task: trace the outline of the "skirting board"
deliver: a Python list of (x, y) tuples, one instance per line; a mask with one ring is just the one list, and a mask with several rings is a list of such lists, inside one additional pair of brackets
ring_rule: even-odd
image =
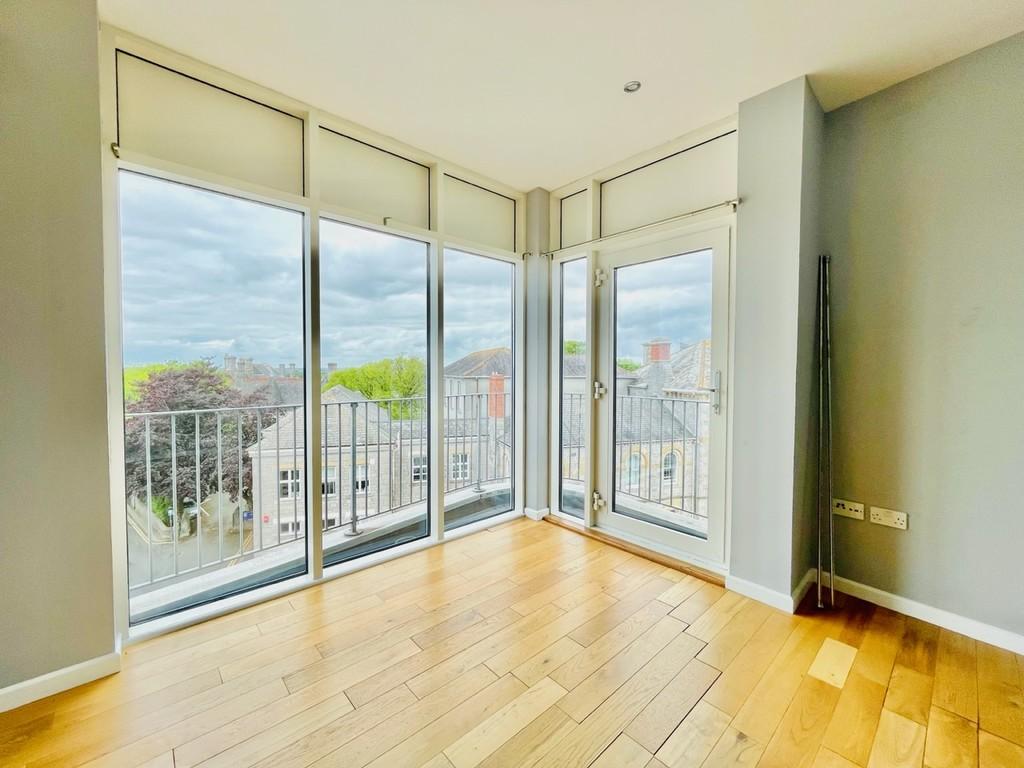
[(537, 509), (527, 508), (524, 509), (525, 516), (536, 522), (542, 520), (549, 515), (549, 508)]
[(730, 575), (726, 575), (725, 580), (725, 587), (731, 591), (738, 593), (788, 613), (794, 613), (809, 585), (805, 584), (806, 578), (791, 595), (773, 590), (753, 582)]
[(0, 689), (0, 712), (5, 712), (35, 701), (118, 672), (120, 668), (120, 653), (113, 652), (108, 654), (67, 667)]
[[(1020, 654), (1024, 654), (1024, 636), (1019, 634), (938, 608), (928, 605), (851, 580), (837, 576), (835, 582), (836, 590), (872, 603), (981, 641)], [(812, 583), (816, 582), (816, 571), (811, 568), (803, 581)], [(831, 576), (827, 573), (823, 573), (823, 585), (828, 586)]]

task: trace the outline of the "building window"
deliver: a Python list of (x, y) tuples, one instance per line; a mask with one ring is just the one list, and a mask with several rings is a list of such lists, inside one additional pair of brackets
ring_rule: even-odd
[(295, 498), (301, 495), (301, 469), (291, 469), (289, 470), (281, 470), (279, 477), (279, 497), (283, 499), (290, 498)]
[(421, 483), (426, 481), (428, 474), (428, 459), (424, 456), (412, 456), (412, 481), (416, 483)]
[(468, 480), (470, 476), (469, 463), (469, 456), (465, 453), (457, 453), (451, 455), (449, 461), (449, 471), (452, 480)]
[(630, 487), (638, 487), (640, 483), (642, 460), (640, 454), (634, 453), (629, 456), (629, 465), (628, 482)]
[(322, 495), (327, 496), (335, 496), (337, 493), (337, 467), (323, 467), (324, 475), (322, 485)]
[(355, 489), (357, 493), (366, 493), (368, 488), (368, 469), (366, 465), (356, 465), (355, 470)]
[(663, 479), (670, 482), (674, 482), (676, 475), (678, 457), (675, 452), (670, 452), (663, 457), (662, 469)]

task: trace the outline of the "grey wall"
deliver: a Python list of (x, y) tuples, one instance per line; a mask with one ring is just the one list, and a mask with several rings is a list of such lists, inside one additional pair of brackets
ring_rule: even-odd
[(106, 412), (97, 17), (94, 3), (59, 0), (4, 0), (0, 5), (0, 227), (0, 426), (0, 688), (113, 651), (112, 585)]
[(549, 280), (550, 258), (541, 255), (549, 248), (550, 193), (538, 187), (528, 193), (526, 204), (526, 249), (530, 254), (526, 260), (526, 430), (526, 507), (537, 511), (549, 508), (549, 446), (548, 423), (550, 382), (548, 349), (549, 333)]
[(909, 512), (909, 531), (903, 532), (858, 521), (837, 519), (837, 571), (841, 576), (1019, 633), (1024, 633), (1024, 583), (1021, 576), (1024, 530), (1021, 478), (1024, 467), (1024, 35), (1018, 35), (829, 114), (826, 119), (825, 241), (833, 256), (836, 493), (842, 497)]
[(807, 434), (813, 434), (808, 393), (809, 352), (813, 351), (813, 281), (807, 296), (808, 276), (813, 280), (817, 238), (815, 211), (817, 153), (820, 147), (821, 113), (805, 78), (799, 78), (742, 103), (739, 109), (738, 189), (741, 200), (737, 224), (733, 430), (732, 505), (730, 574), (787, 597), (800, 577), (793, 565), (805, 559), (806, 550)]
[(822, 239), (820, 233), (820, 205), (822, 168), (824, 157), (824, 113), (809, 85), (805, 80), (802, 137), (800, 252), (798, 280), (796, 390), (793, 496), (793, 536), (791, 590), (795, 589), (810, 567), (817, 564), (817, 514), (818, 384), (817, 325), (817, 285), (818, 263)]

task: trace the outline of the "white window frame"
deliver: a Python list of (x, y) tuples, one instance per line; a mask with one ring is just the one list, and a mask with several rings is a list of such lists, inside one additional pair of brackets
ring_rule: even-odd
[(449, 455), (449, 479), (455, 481), (464, 481), (470, 479), (470, 459), (468, 453), (458, 452)]
[(337, 471), (337, 467), (333, 466), (323, 466), (322, 495), (328, 497), (335, 497), (337, 494), (337, 482), (338, 476)]
[(680, 459), (679, 455), (677, 451), (672, 450), (665, 453), (662, 458), (662, 480), (675, 484), (676, 476)]
[[(291, 98), (112, 27), (100, 25), (101, 122), (103, 146), (116, 150), (102, 152), (109, 460), (112, 470), (110, 479), (116, 648), (159, 634), (391, 559), (522, 515), (524, 499), (524, 367), (525, 279), (523, 254), (468, 241), (445, 233), (443, 179), (447, 173), (515, 200), (515, 241), (519, 250), (526, 239), (525, 220), (526, 196), (517, 190)], [(305, 497), (307, 574), (129, 628), (127, 525), (124, 509), (123, 393), (120, 366), (122, 348), (120, 235), (117, 172), (123, 169), (300, 212), (305, 216), (304, 269), (306, 411), (305, 438), (310, 446), (321, 443), (320, 405), (319, 360), (319, 225), (321, 217), (422, 241), (427, 245), (429, 266), (428, 322), (429, 420), (432, 425), (428, 458), (430, 526), (427, 538), (324, 570), (320, 492), (327, 490), (320, 451), (305, 452), (300, 484)], [(515, 399), (514, 509), (510, 512), (444, 533), (444, 482), (442, 421), (443, 417), (443, 249), (447, 247), (515, 263), (514, 332), (516, 355)], [(152, 157), (118, 147), (115, 54), (119, 49), (303, 119), (304, 125), (304, 191), (300, 196)], [(430, 167), (430, 226), (426, 229), (389, 220), (379, 215), (327, 204), (319, 197), (317, 136), (321, 126)]]
[(355, 475), (354, 479), (355, 487), (355, 493), (358, 495), (364, 495), (368, 493), (369, 485), (369, 480), (368, 465), (360, 463), (355, 464)]
[(426, 481), (429, 474), (429, 457), (421, 455), (416, 455), (411, 457), (411, 479), (413, 483), (421, 484)]
[(285, 500), (291, 500), (302, 496), (302, 468), (287, 468), (279, 470), (277, 481), (278, 483), (278, 499)]

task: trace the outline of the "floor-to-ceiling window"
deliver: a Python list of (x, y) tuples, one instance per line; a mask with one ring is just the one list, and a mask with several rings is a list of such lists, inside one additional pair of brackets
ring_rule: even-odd
[(587, 376), (587, 352), (586, 348), (587, 304), (586, 298), (588, 270), (586, 257), (561, 262), (553, 272), (558, 296), (558, 373), (560, 417), (558, 421), (558, 463), (560, 470), (557, 476), (557, 511), (579, 518), (583, 517), (585, 492), (584, 487), (589, 470), (589, 456), (586, 444), (591, 401)]
[[(111, 347), (123, 344), (125, 507), (114, 533), (126, 537), (131, 624), (137, 624), (302, 574), (322, 579), (325, 569), (408, 544), (443, 540), (445, 531), (516, 508), (515, 423), (515, 334), (523, 295), (517, 294), (522, 196), (495, 183), (452, 176), (443, 162), (281, 96), (179, 56), (174, 62), (142, 43), (113, 36), (103, 42), (112, 119), (103, 126), (116, 197), (103, 197), (106, 221), (121, 237), (106, 250), (107, 267), (122, 274), (121, 329), (111, 301)], [(292, 587), (288, 584), (229, 602), (238, 605)]]
[(306, 571), (302, 402), (303, 398), (303, 213), (141, 174), (122, 170), (119, 174), (122, 279), (125, 470), (130, 619), (134, 624)]
[(444, 442), (445, 528), (449, 530), (514, 509), (514, 435), (515, 359), (515, 265), (507, 261), (447, 248), (444, 253), (444, 335)]
[(322, 462), (324, 481), (321, 497), (321, 514), (324, 533), (324, 561), (327, 566), (428, 535), (430, 480), (429, 474), (430, 412), (428, 402), (429, 282), (428, 245), (424, 242), (325, 219), (320, 221), (320, 314)]

